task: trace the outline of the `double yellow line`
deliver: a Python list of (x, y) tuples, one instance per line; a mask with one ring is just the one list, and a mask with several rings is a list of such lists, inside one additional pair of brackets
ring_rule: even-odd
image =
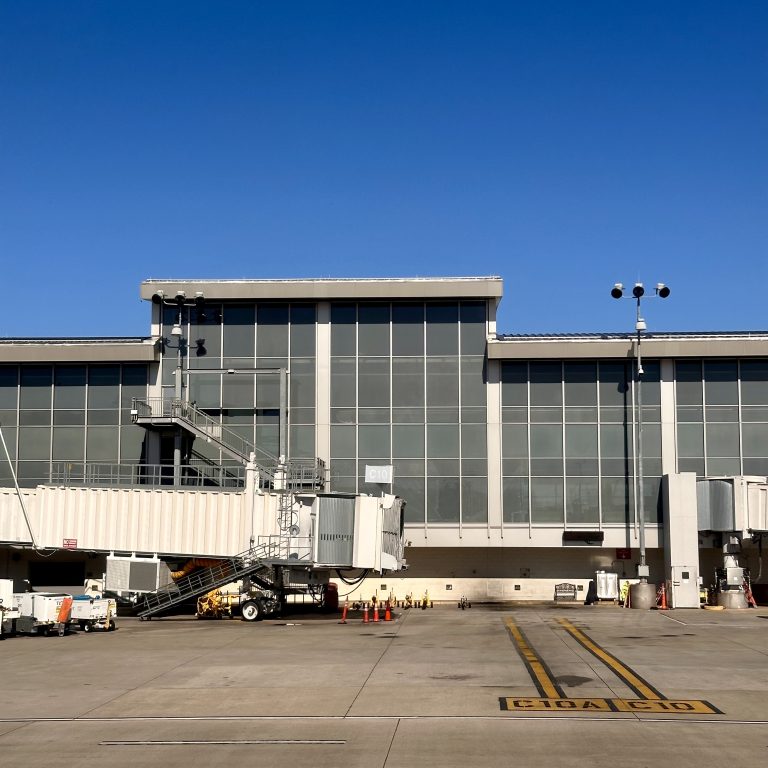
[[(565, 619), (558, 619), (559, 625), (583, 647), (608, 667), (618, 677), (641, 699), (652, 701), (668, 700), (665, 696), (633, 670), (600, 646), (581, 630)], [(542, 697), (550, 699), (563, 699), (568, 698), (556, 681), (550, 669), (529, 643), (524, 633), (511, 618), (505, 618), (505, 625), (515, 645), (517, 651), (526, 666), (537, 689)]]
[(505, 618), (505, 625), (513, 640), (517, 651), (529, 672), (540, 695), (545, 698), (566, 698), (562, 689), (555, 681), (553, 676), (547, 665), (529, 644), (523, 632), (511, 618)]

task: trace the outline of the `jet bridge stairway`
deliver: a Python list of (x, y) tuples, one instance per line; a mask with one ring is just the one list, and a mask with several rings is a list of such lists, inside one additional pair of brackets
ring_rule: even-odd
[(258, 472), (262, 487), (298, 490), (321, 489), (325, 483), (325, 463), (320, 459), (293, 459), (284, 464), (275, 456), (252, 443), (184, 400), (159, 398), (133, 398), (131, 413), (134, 424), (148, 428), (173, 425), (181, 427), (197, 437), (220, 448), (224, 453), (245, 465), (253, 461)]
[(143, 606), (137, 615), (142, 619), (147, 619), (185, 601), (205, 594), (217, 588), (246, 577), (266, 589), (273, 589), (276, 577), (275, 570), (269, 561), (275, 558), (277, 547), (271, 543), (253, 547), (231, 558), (222, 561), (214, 566), (196, 571), (154, 592), (145, 594)]

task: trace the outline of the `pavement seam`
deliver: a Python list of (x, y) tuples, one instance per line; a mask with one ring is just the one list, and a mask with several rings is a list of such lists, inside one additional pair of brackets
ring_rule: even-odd
[(392, 735), (382, 766), (382, 768), (386, 768), (386, 765), (398, 731), (400, 723), (400, 719), (398, 716)]
[(404, 623), (408, 616), (404, 614), (398, 624), (396, 631), (384, 648), (382, 652), (370, 671), (368, 675), (355, 696), (344, 715), (345, 718), (348, 717), (350, 712), (379, 664), (392, 645), (392, 643), (397, 637)]

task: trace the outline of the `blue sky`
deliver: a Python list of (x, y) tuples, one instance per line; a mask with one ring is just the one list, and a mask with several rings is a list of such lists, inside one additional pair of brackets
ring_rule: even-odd
[(145, 335), (148, 331), (149, 306), (138, 299), (138, 283), (148, 277), (246, 278), (501, 275), (506, 283), (498, 329), (505, 332), (578, 332), (632, 330), (633, 307), (608, 296), (614, 281), (670, 284), (673, 295), (646, 308), (649, 330), (768, 330), (768, 214), (768, 2), (394, 2), (186, 2), (0, 1), (0, 258), (4, 289), (0, 336)]

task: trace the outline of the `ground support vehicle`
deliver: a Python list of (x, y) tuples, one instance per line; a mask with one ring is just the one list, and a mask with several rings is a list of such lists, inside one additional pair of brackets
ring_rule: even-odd
[(8, 634), (12, 634), (15, 629), (15, 623), (19, 616), (19, 612), (14, 605), (13, 596), (13, 581), (8, 579), (0, 579), (0, 640)]
[(28, 592), (24, 593), (15, 593), (13, 597), (14, 605), (20, 616), (14, 620), (13, 631), (21, 633), (49, 635), (55, 632), (60, 636), (64, 635), (68, 627), (73, 600), (72, 595), (61, 593)]
[(116, 628), (115, 620), (117, 607), (115, 599), (92, 597), (88, 595), (80, 595), (73, 599), (70, 617), (70, 624), (77, 626), (83, 631), (87, 633), (93, 630), (111, 631)]

